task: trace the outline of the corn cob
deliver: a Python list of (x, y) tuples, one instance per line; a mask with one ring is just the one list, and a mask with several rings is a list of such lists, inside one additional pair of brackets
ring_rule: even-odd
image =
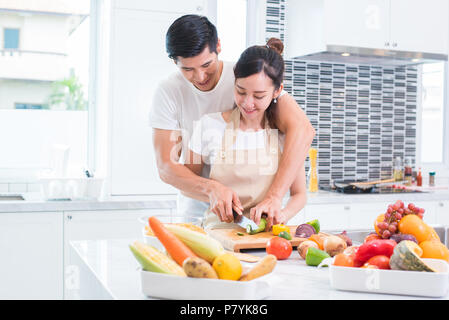
[(129, 246), (133, 254), (144, 270), (154, 272), (170, 274), (182, 276), (186, 276), (186, 275), (182, 267), (181, 267), (173, 260), (155, 248), (149, 245), (143, 243), (136, 241)]

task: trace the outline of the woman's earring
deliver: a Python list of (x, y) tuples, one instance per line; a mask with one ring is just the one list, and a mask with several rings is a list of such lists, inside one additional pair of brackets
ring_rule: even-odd
[(276, 104), (277, 102), (277, 98), (274, 98), (273, 102)]

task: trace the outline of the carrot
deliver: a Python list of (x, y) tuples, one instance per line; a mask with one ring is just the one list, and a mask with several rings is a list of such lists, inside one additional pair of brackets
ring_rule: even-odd
[(319, 235), (315, 234), (314, 234), (308, 238), (310, 239), (308, 240), (314, 241), (318, 246), (320, 250), (323, 250), (324, 245), (324, 241), (323, 240)]
[(190, 257), (197, 257), (197, 255), (179, 239), (170, 231), (166, 229), (162, 222), (153, 216), (149, 218), (149, 224), (155, 235), (165, 248), (170, 256), (182, 267), (184, 260)]

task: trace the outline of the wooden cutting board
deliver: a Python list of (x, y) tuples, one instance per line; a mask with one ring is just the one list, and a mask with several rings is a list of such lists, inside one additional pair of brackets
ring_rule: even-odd
[[(267, 241), (271, 239), (274, 235), (270, 232), (263, 232), (252, 235), (247, 234), (243, 228), (237, 226), (233, 228), (221, 229), (217, 229), (209, 230), (208, 233), (209, 235), (217, 240), (222, 244), (224, 248), (231, 251), (238, 252), (243, 249), (265, 249)], [(308, 239), (307, 238), (292, 237), (291, 243), (294, 248), (304, 241)], [(296, 230), (297, 226), (289, 226), (291, 235), (294, 235)], [(239, 232), (244, 234), (242, 235), (238, 235)]]

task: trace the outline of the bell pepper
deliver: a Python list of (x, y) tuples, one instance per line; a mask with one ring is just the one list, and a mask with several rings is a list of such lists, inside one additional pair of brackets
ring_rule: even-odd
[(381, 239), (377, 240), (373, 240), (366, 243), (360, 245), (355, 255), (355, 266), (362, 266), (366, 262), (372, 257), (379, 255), (390, 257), (393, 253), (394, 248), (397, 244), (394, 240), (388, 239)]
[(284, 231), (290, 234), (290, 228), (287, 226), (283, 224), (275, 224), (277, 225), (273, 225), (272, 230), (273, 235), (277, 236), (282, 232)]

